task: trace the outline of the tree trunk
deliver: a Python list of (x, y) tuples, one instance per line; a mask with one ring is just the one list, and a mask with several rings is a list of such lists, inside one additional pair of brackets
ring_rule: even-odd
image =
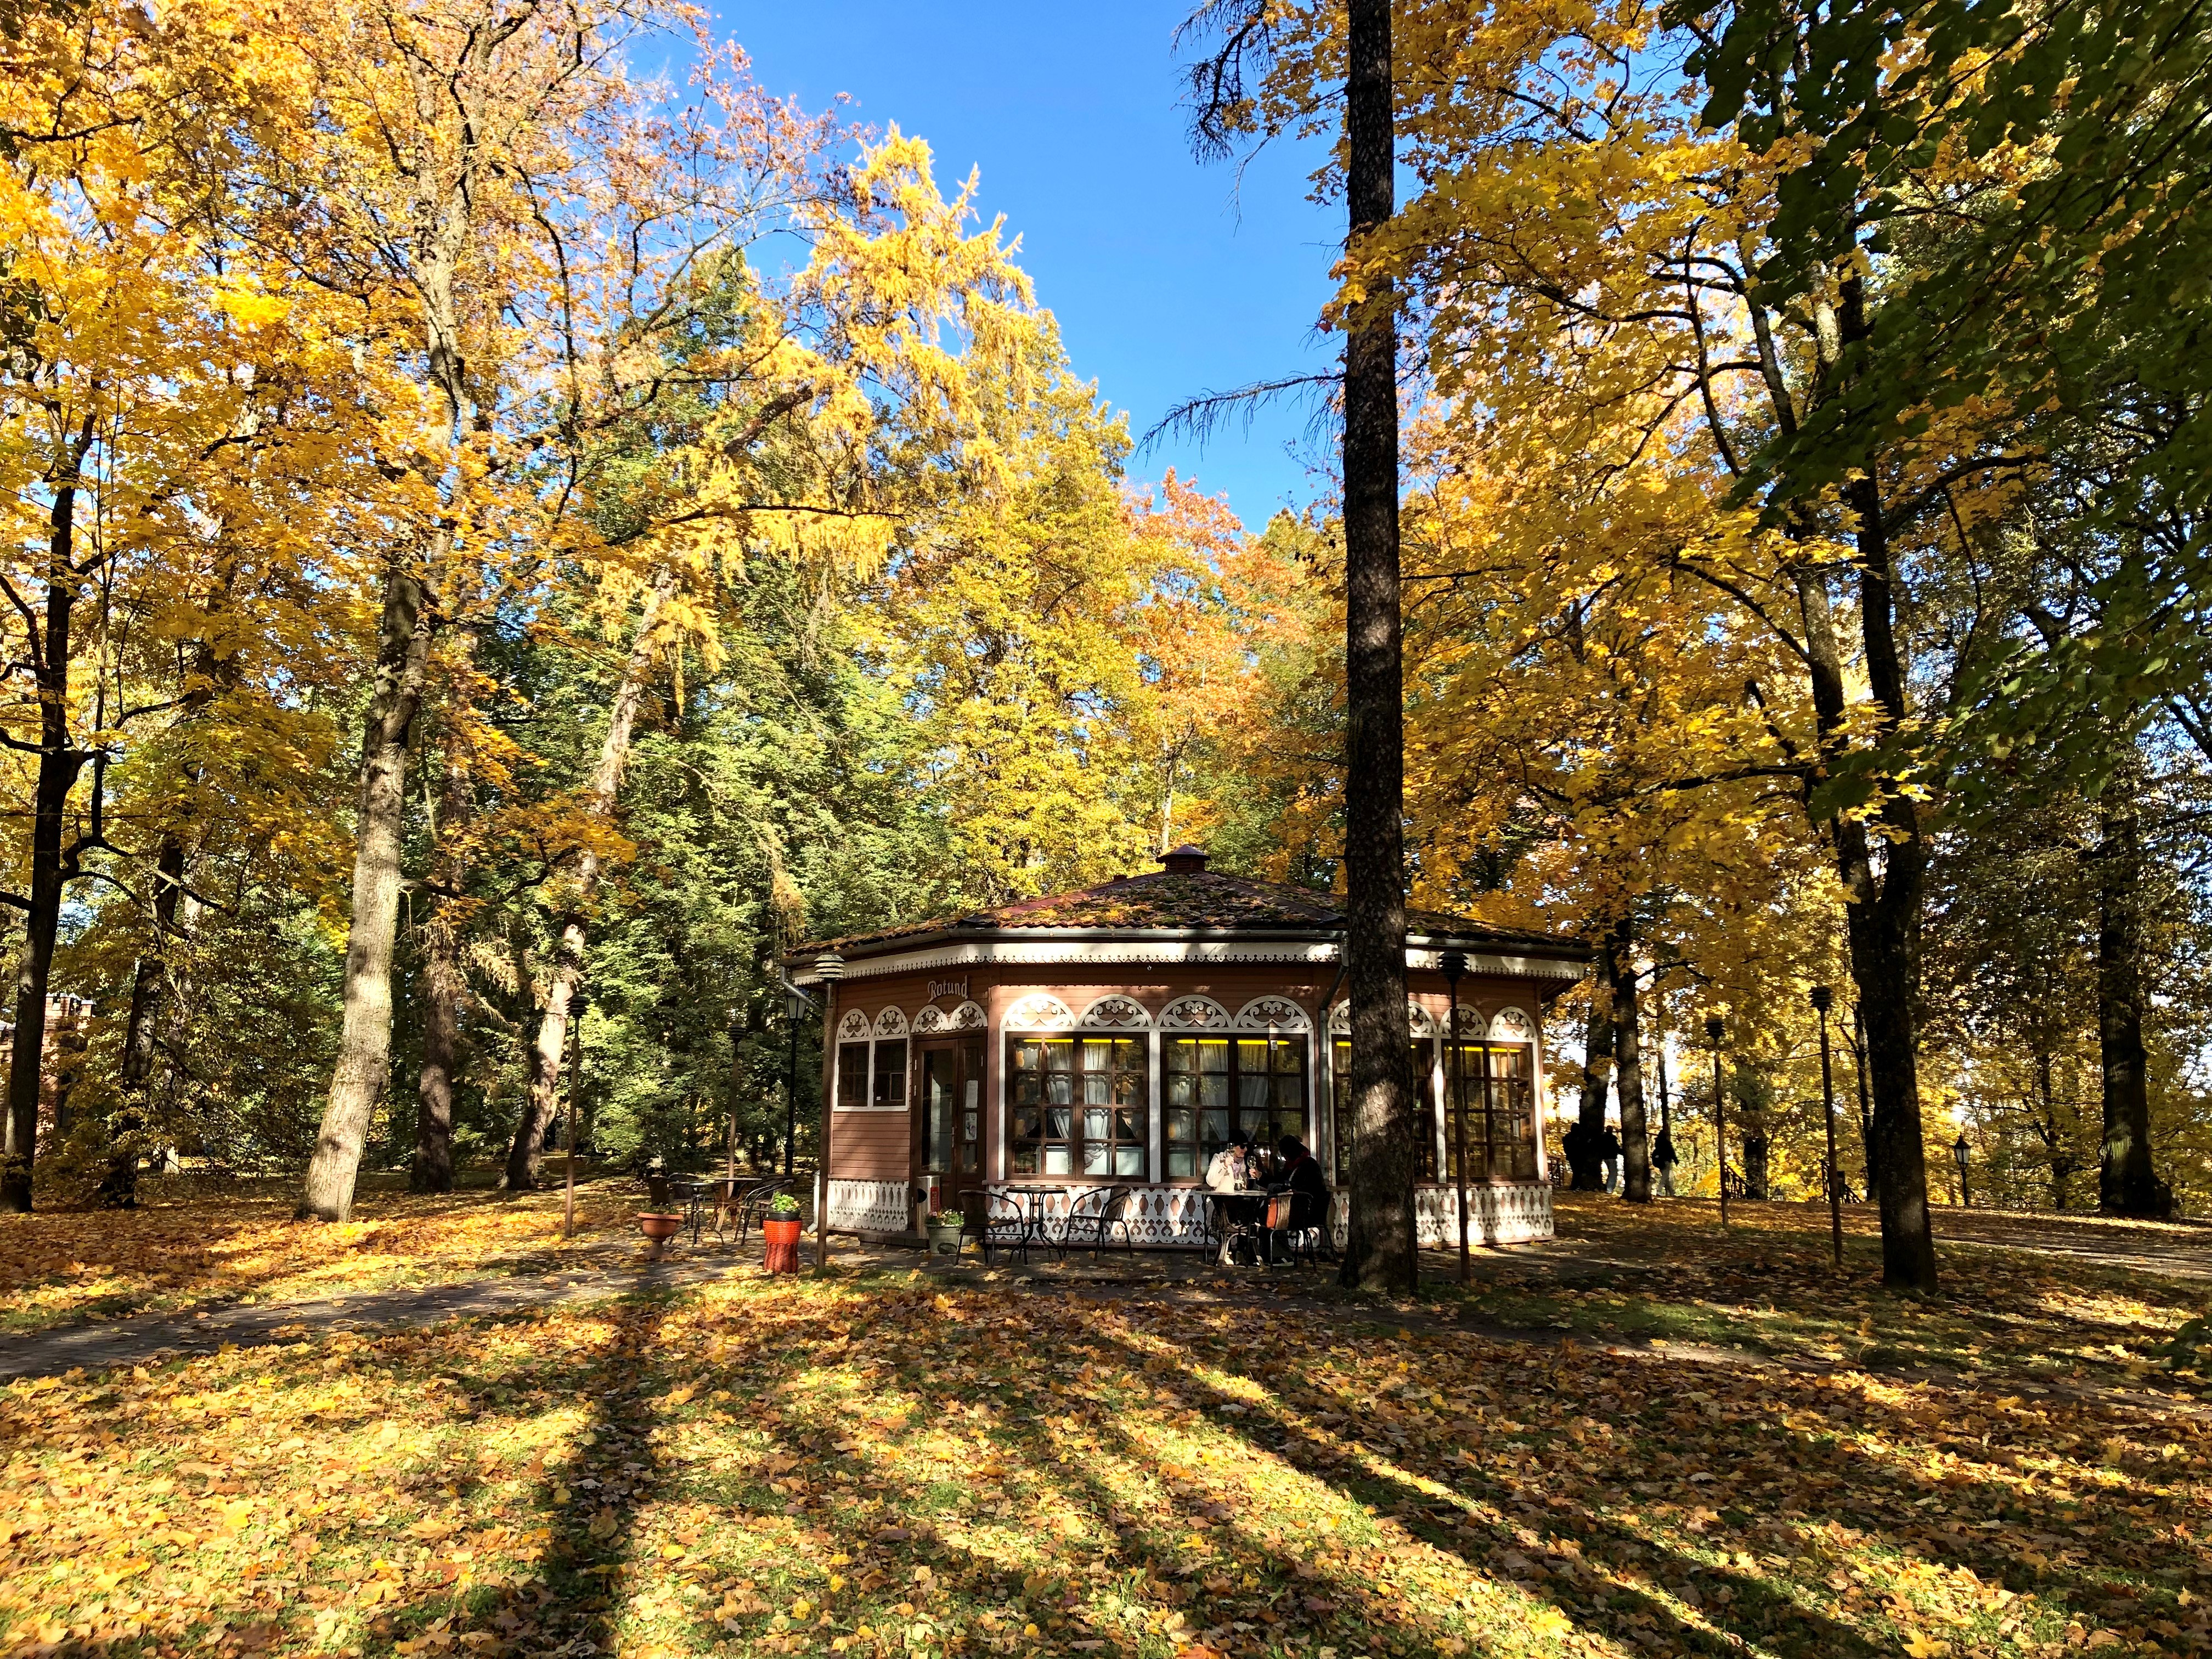
[(156, 856), (153, 949), (137, 960), (118, 1070), (118, 1086), (123, 1102), (109, 1130), (112, 1146), (96, 1200), (103, 1207), (135, 1208), (139, 1152), (134, 1139), (144, 1127), (148, 1098), (151, 1091), (158, 1023), (161, 1014), (164, 975), (172, 970), (165, 954), (178, 932), (176, 920), (183, 888), (185, 854), (182, 840), (173, 832), (162, 833)]
[(2097, 957), (2103, 1133), (2099, 1177), (2099, 1207), (2106, 1214), (2146, 1218), (2164, 1216), (2168, 1207), (2154, 1168), (2150, 1141), (2141, 968), (2141, 832), (2133, 781), (2124, 770), (2107, 789), (2100, 809), (2100, 911)]
[[(571, 1008), (586, 963), (588, 916), (602, 867), (597, 851), (587, 846), (581, 854), (547, 989), (545, 1002), (529, 1053), (529, 1082), (525, 1104), (510, 1148), (502, 1184), (512, 1190), (529, 1190), (536, 1187), (545, 1134), (557, 1109), (563, 1056)], [(608, 730), (589, 784), (586, 811), (596, 818), (611, 818), (641, 702), (660, 647), (656, 635), (661, 614), (678, 584), (673, 568), (662, 567), (647, 591), (624, 672), (613, 702)]]
[[(1403, 703), (1395, 290), (1388, 282), (1369, 283), (1365, 301), (1346, 324), (1343, 461), (1346, 594), (1345, 857), (1347, 892), (1344, 955), (1350, 1006), (1350, 1091), (1353, 1154), (1350, 1174), (1350, 1221), (1342, 1282), (1368, 1288), (1415, 1287), (1419, 1275), (1413, 1186), (1416, 1170), (1413, 1082), (1407, 1034), (1403, 843)], [(1354, 258), (1395, 213), (1395, 150), (1390, 0), (1347, 0), (1348, 48), (1346, 100), (1348, 250)]]
[(17, 973), (15, 1024), (10, 1054), (4, 1146), (0, 1146), (0, 1209), (26, 1212), (32, 1210), (38, 1121), (45, 1055), (46, 1004), (66, 877), (64, 834), (70, 795), (89, 755), (70, 743), (68, 701), (71, 626), (78, 579), (73, 566), (76, 477), (91, 441), (93, 416), (88, 416), (65, 471), (57, 478), (49, 524), (46, 610), (42, 635), (29, 642), (40, 712), (40, 755), (34, 788), (29, 891), (25, 903), (26, 939)]
[(1585, 1056), (1573, 1145), (1566, 1150), (1572, 1191), (1602, 1190), (1601, 1143), (1606, 1122), (1608, 1071), (1615, 1044), (1607, 973), (1601, 966), (1593, 977), (1584, 1048)]
[(1881, 1188), (1880, 1166), (1877, 1145), (1873, 1130), (1871, 1099), (1869, 1085), (1863, 1012), (1854, 1004), (1852, 1045), (1859, 1124), (1861, 1128), (1867, 1200), (1879, 1204)]
[(458, 896), (469, 876), (464, 832), (473, 803), (465, 728), (471, 705), (466, 689), (475, 661), (475, 629), (464, 629), (457, 641), (455, 672), (451, 677), (455, 690), (444, 733), (441, 781), (433, 842), (436, 849), (433, 866), (434, 906), (424, 935), (422, 1051), (418, 1077), (416, 1142), (410, 1177), (410, 1192), (441, 1194), (453, 1191), (453, 1084), (458, 1048), (459, 1009), (465, 982), (462, 968)]
[(331, 1090), (296, 1212), (300, 1218), (340, 1222), (349, 1218), (361, 1158), (374, 1108), (388, 1079), (392, 1006), (391, 974), (400, 893), (405, 777), (413, 722), (420, 705), (428, 667), (434, 615), (422, 580), (414, 571), (396, 568), (387, 574), (380, 620), (379, 658), (366, 724), (356, 804), (356, 849), (349, 943), (343, 981), (343, 1028)]
[(1633, 921), (1625, 917), (1608, 935), (1605, 956), (1613, 985), (1612, 1012), (1616, 1088), (1620, 1104), (1623, 1158), (1623, 1198), (1631, 1203), (1648, 1203), (1651, 1198), (1650, 1153), (1641, 1069), (1639, 1003), (1632, 953)]
[[(1871, 1097), (1868, 1144), (1870, 1177), (1877, 1168), (1885, 1284), (1895, 1289), (1933, 1290), (1936, 1281), (1917, 1077), (1916, 994), (1927, 849), (1913, 799), (1893, 784), (1883, 791), (1870, 833), (1865, 819), (1830, 811), (1825, 823), (1844, 893), (1847, 939), (1865, 1042), (1862, 1079)], [(1864, 672), (1879, 717), (1875, 742), (1901, 731), (1908, 717), (1905, 678), (1894, 631), (1892, 562), (1878, 479), (1879, 438), (1869, 434), (1861, 471), (1843, 485), (1843, 501), (1852, 514)], [(1809, 683), (1820, 738), (1820, 765), (1807, 784), (1809, 805), (1853, 739), (1847, 727), (1845, 677), (1824, 572), (1802, 562), (1795, 570)], [(1863, 343), (1869, 331), (1862, 279), (1844, 277), (1836, 302), (1815, 299), (1819, 398), (1826, 402), (1845, 388), (1850, 349)]]

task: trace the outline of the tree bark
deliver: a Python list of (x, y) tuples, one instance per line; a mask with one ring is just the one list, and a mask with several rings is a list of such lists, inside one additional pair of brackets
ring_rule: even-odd
[(1641, 1067), (1639, 1004), (1633, 957), (1633, 921), (1625, 917), (1607, 936), (1606, 959), (1613, 985), (1612, 1012), (1615, 1082), (1620, 1104), (1623, 1158), (1623, 1196), (1626, 1201), (1647, 1204), (1651, 1199), (1650, 1165)]
[[(529, 1082), (524, 1107), (510, 1147), (502, 1185), (512, 1190), (529, 1190), (536, 1187), (545, 1134), (557, 1108), (565, 1044), (571, 1010), (586, 961), (589, 914), (601, 872), (599, 853), (588, 844), (581, 853), (547, 988), (545, 1002), (529, 1053)], [(646, 599), (611, 713), (609, 727), (588, 787), (586, 810), (596, 819), (611, 818), (631, 743), (636, 715), (659, 650), (657, 631), (662, 612), (678, 584), (672, 567), (658, 569)]]
[[(1347, 891), (1344, 954), (1350, 1006), (1350, 1084), (1352, 1136), (1348, 1240), (1342, 1282), (1374, 1289), (1416, 1285), (1414, 1091), (1407, 1034), (1403, 831), (1403, 704), (1395, 289), (1388, 282), (1369, 282), (1366, 298), (1346, 324), (1343, 458), (1346, 604), (1346, 872)], [(1347, 0), (1347, 252), (1352, 258), (1395, 213), (1395, 116), (1389, 0)]]
[(156, 855), (153, 949), (137, 959), (118, 1069), (118, 1090), (123, 1100), (109, 1130), (112, 1147), (96, 1200), (102, 1207), (135, 1208), (139, 1152), (134, 1139), (144, 1127), (150, 1093), (166, 975), (173, 970), (165, 953), (178, 933), (177, 916), (183, 890), (185, 855), (183, 842), (173, 831), (163, 831)]
[(343, 980), (343, 1028), (331, 1090), (296, 1212), (301, 1219), (342, 1222), (349, 1218), (361, 1157), (375, 1103), (388, 1078), (392, 1006), (391, 973), (402, 878), (402, 837), (409, 745), (426, 678), (434, 617), (423, 582), (411, 569), (396, 567), (387, 573), (380, 618), (379, 659), (366, 724), (356, 802), (356, 851), (349, 945)]
[(441, 1194), (453, 1191), (453, 1081), (459, 1045), (459, 1010), (465, 983), (461, 961), (459, 895), (469, 875), (465, 830), (472, 811), (473, 799), (465, 724), (471, 710), (467, 687), (475, 665), (475, 629), (467, 629), (457, 638), (453, 684), (455, 689), (441, 746), (441, 780), (433, 841), (435, 850), (432, 872), (433, 908), (423, 937), (422, 1049), (417, 1082), (416, 1145), (409, 1177), (410, 1192)]
[(2097, 960), (2103, 1131), (2099, 1176), (2099, 1207), (2106, 1214), (2145, 1218), (2163, 1217), (2169, 1206), (2154, 1171), (2149, 1134), (2147, 1048), (2144, 1037), (2141, 960), (2142, 834), (2132, 778), (2124, 770), (2108, 787), (2100, 807), (2100, 908)]
[[(1917, 989), (1919, 929), (1927, 850), (1912, 799), (1896, 787), (1884, 791), (1875, 815), (1881, 842), (1880, 864), (1867, 823), (1854, 815), (1831, 814), (1826, 823), (1845, 899), (1847, 938), (1866, 1041), (1867, 1077), (1872, 1103), (1870, 1156), (1880, 1164), (1884, 1283), (1894, 1289), (1933, 1290), (1936, 1281), (1917, 1079), (1917, 1038), (1913, 1003)], [(1853, 514), (1864, 669), (1884, 737), (1901, 729), (1909, 716), (1905, 677), (1894, 634), (1891, 556), (1871, 442), (1865, 469), (1844, 486), (1844, 502)], [(1796, 574), (1824, 772), (1849, 741), (1844, 669), (1824, 574), (1815, 567), (1800, 564)], [(1832, 386), (1844, 362), (1841, 349), (1864, 342), (1868, 331), (1862, 285), (1855, 276), (1842, 283), (1840, 305), (1820, 316), (1821, 371)]]
[(25, 911), (26, 939), (16, 978), (16, 1015), (9, 1061), (4, 1145), (0, 1145), (0, 1208), (25, 1213), (32, 1210), (39, 1112), (45, 1056), (46, 1006), (63, 897), (68, 877), (64, 835), (69, 799), (89, 754), (71, 744), (68, 702), (72, 623), (78, 577), (73, 563), (76, 479), (93, 437), (94, 416), (88, 415), (70, 453), (56, 470), (48, 525), (46, 606), (43, 630), (29, 642), (40, 714), (39, 761), (34, 786), (29, 893), (20, 907)]
[(1585, 1054), (1573, 1146), (1567, 1151), (1571, 1190), (1595, 1191), (1602, 1189), (1601, 1142), (1605, 1126), (1609, 1072), (1615, 1043), (1609, 988), (1609, 974), (1601, 963), (1593, 980), (1584, 1048)]

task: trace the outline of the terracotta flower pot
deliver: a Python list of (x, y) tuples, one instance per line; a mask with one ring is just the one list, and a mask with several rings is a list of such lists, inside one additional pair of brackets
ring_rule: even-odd
[(659, 1260), (665, 1254), (667, 1243), (681, 1230), (685, 1218), (678, 1214), (647, 1212), (638, 1213), (637, 1218), (641, 1231), (649, 1242), (648, 1256)]
[(769, 1273), (790, 1273), (798, 1272), (797, 1253), (803, 1230), (803, 1222), (797, 1218), (780, 1219), (769, 1217), (761, 1224), (765, 1246), (765, 1266)]

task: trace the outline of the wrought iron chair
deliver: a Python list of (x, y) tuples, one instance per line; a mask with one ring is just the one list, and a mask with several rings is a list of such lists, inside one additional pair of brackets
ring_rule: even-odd
[(1019, 1252), (1025, 1266), (1031, 1231), (1024, 1207), (1007, 1196), (977, 1187), (960, 1189), (963, 1222), (963, 1236), (977, 1238), (988, 1268), (995, 1248)]
[(757, 1182), (746, 1189), (734, 1200), (739, 1224), (738, 1243), (741, 1247), (747, 1242), (751, 1229), (765, 1218), (769, 1201), (779, 1194), (793, 1189), (793, 1178), (779, 1176)]
[(1052, 1241), (1062, 1261), (1071, 1249), (1090, 1243), (1095, 1262), (1101, 1249), (1112, 1242), (1114, 1231), (1118, 1228), (1122, 1249), (1133, 1254), (1133, 1236), (1126, 1213), (1133, 1188), (1123, 1186), (1090, 1188), (1073, 1194), (1066, 1215), (1061, 1218), (1058, 1237)]

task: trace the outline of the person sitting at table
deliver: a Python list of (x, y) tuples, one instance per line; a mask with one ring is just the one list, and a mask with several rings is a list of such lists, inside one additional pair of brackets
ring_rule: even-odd
[(1250, 1135), (1240, 1130), (1214, 1156), (1207, 1166), (1205, 1184), (1222, 1219), (1222, 1242), (1218, 1257), (1219, 1266), (1233, 1266), (1232, 1246), (1239, 1234), (1263, 1218), (1265, 1197), (1249, 1196)]
[(1283, 1166), (1282, 1181), (1292, 1192), (1290, 1233), (1295, 1234), (1311, 1228), (1320, 1234), (1322, 1258), (1332, 1261), (1337, 1259), (1328, 1229), (1329, 1192), (1322, 1166), (1299, 1139), (1286, 1134), (1279, 1139), (1277, 1150)]

